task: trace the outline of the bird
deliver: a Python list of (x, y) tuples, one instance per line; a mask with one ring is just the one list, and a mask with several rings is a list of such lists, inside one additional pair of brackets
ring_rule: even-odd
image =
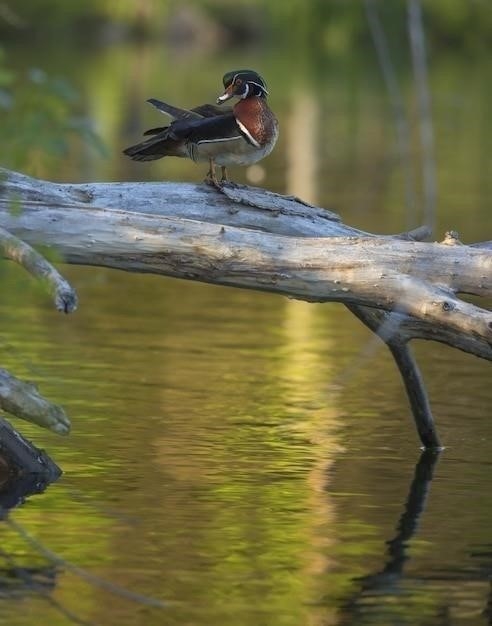
[[(252, 70), (234, 70), (226, 73), (223, 77), (224, 93), (217, 98), (216, 105), (208, 104), (198, 106), (192, 109), (182, 109), (151, 97), (147, 102), (170, 117), (172, 121), (168, 126), (149, 129), (144, 134), (150, 138), (127, 148), (122, 152), (135, 161), (150, 161), (169, 156), (189, 158), (196, 162), (209, 162), (209, 168), (205, 182), (219, 187), (215, 166), (221, 166), (221, 184), (227, 182), (227, 167), (231, 165), (249, 165), (259, 161), (272, 152), (278, 137), (278, 121), (268, 105), (266, 100), (269, 95), (265, 81), (258, 73)], [(239, 99), (232, 108), (219, 106), (235, 97)]]

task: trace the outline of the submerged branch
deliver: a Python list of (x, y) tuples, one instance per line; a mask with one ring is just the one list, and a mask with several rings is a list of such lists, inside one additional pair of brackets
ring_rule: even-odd
[(388, 347), (401, 374), (412, 410), (414, 419), (419, 436), (424, 448), (441, 449), (441, 443), (437, 434), (431, 409), (421, 374), (404, 334), (399, 332), (399, 320), (396, 316), (386, 314), (381, 317), (375, 310), (364, 307), (349, 306), (349, 310), (376, 334)]

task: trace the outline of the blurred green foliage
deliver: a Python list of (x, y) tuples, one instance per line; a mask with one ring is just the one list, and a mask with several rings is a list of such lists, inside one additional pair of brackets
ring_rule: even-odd
[(38, 175), (43, 175), (46, 167), (53, 167), (61, 159), (65, 158), (69, 153), (72, 139), (81, 139), (103, 153), (104, 146), (92, 127), (90, 120), (77, 114), (78, 94), (66, 80), (48, 75), (41, 69), (32, 68), (21, 74), (10, 69), (4, 54), (0, 48), (0, 112), (2, 116), (2, 122), (0, 126), (1, 156), (1, 165), (15, 169), (25, 169)]
[[(153, 119), (141, 105), (150, 94), (171, 98), (183, 103), (213, 96), (217, 78), (223, 71), (247, 62), (267, 74), (278, 112), (287, 111), (295, 81), (316, 85), (321, 78), (325, 86), (332, 77), (336, 88), (347, 88), (347, 111), (354, 111), (351, 120), (356, 120), (357, 90), (369, 91), (368, 72), (380, 76), (362, 0), (233, 0), (191, 0), (177, 3), (166, 0), (88, 0), (82, 3), (59, 0), (0, 2), (0, 32), (8, 58), (0, 57), (0, 142), (0, 164), (40, 176), (70, 179), (126, 178), (133, 173), (120, 157), (112, 169), (93, 152), (88, 159), (84, 149), (88, 142), (102, 153), (103, 147), (88, 118), (93, 119), (106, 144), (118, 155), (127, 142), (133, 142), (143, 125), (142, 114), (153, 124)], [(492, 36), (492, 15), (488, 0), (422, 0), (429, 56), (433, 66), (448, 54), (470, 64), (469, 58), (477, 51), (482, 67), (487, 58), (484, 52)], [(408, 46), (406, 0), (378, 1), (377, 5), (397, 72), (403, 82), (411, 69)], [(178, 179), (183, 163), (165, 163), (166, 175)], [(332, 93), (321, 102), (328, 111), (335, 98)], [(34, 55), (40, 66), (46, 68), (46, 73), (32, 68)], [(162, 172), (160, 163), (145, 171)], [(85, 95), (82, 103), (71, 85)], [(63, 80), (57, 76), (70, 76), (70, 84)], [(352, 138), (361, 135), (353, 127)], [(342, 140), (340, 150), (349, 144)], [(177, 71), (165, 71), (172, 65)], [(134, 170), (139, 178), (143, 170)], [(353, 175), (353, 163), (348, 164)]]
[[(89, 34), (102, 33), (113, 37), (116, 32), (129, 32), (143, 36), (170, 34), (170, 18), (180, 11), (195, 15), (204, 28), (213, 23), (221, 28), (227, 42), (261, 39), (309, 40), (313, 47), (330, 50), (345, 47), (358, 47), (364, 44), (368, 37), (363, 0), (271, 0), (190, 0), (178, 3), (167, 0), (88, 0), (82, 2), (68, 2), (64, 0), (24, 0), (19, 4), (10, 0), (3, 4), (0, 13), (0, 33), (12, 36), (26, 34), (37, 36), (56, 31), (59, 36), (76, 35), (86, 43)], [(422, 0), (428, 34), (432, 43), (437, 46), (455, 46), (467, 48), (481, 48), (492, 40), (492, 13), (489, 0)], [(380, 0), (379, 10), (396, 37), (404, 33), (407, 0), (394, 0), (387, 2)]]

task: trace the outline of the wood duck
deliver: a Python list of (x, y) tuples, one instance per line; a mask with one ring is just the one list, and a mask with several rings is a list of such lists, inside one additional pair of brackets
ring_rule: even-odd
[(227, 181), (226, 166), (233, 165), (247, 165), (256, 163), (271, 152), (278, 138), (278, 122), (265, 100), (268, 94), (265, 82), (257, 73), (251, 70), (237, 70), (226, 73), (223, 78), (225, 92), (215, 101), (219, 105), (234, 97), (240, 98), (232, 109), (208, 104), (202, 105), (190, 110), (181, 109), (153, 98), (146, 101), (162, 112), (170, 116), (172, 120), (170, 126), (154, 128), (146, 131), (144, 134), (152, 137), (123, 151), (135, 161), (148, 161), (170, 156), (189, 158), (196, 162), (209, 161), (209, 169), (205, 182), (218, 185), (215, 170), (216, 164), (222, 167), (222, 182)]

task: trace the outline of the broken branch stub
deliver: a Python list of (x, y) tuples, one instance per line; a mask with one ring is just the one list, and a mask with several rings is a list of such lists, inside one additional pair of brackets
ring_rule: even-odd
[(0, 408), (11, 414), (48, 429), (59, 434), (68, 434), (70, 430), (70, 421), (62, 408), (58, 405), (51, 403), (43, 397), (33, 383), (21, 381), (5, 370), (0, 368)]
[(5, 229), (0, 227), (0, 253), (5, 257), (21, 265), (32, 275), (47, 284), (49, 291), (53, 294), (57, 310), (66, 313), (72, 313), (77, 307), (77, 296), (75, 291), (63, 277), (59, 273), (43, 256), (24, 241), (13, 235)]

